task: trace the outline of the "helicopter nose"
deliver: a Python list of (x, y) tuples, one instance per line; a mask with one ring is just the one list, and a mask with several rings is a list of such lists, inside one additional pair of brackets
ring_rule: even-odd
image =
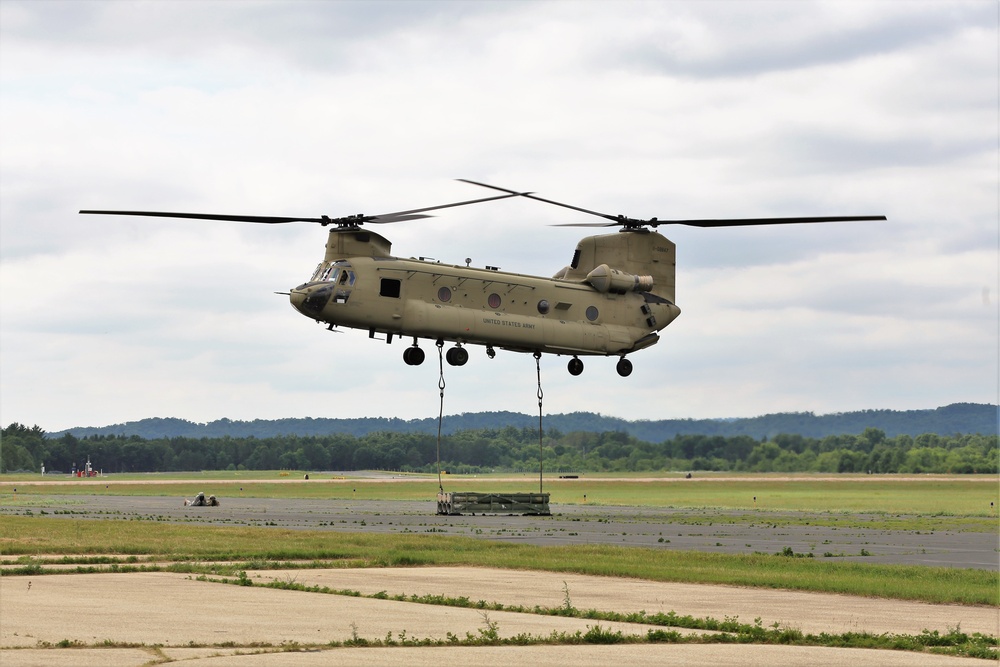
[(290, 291), (290, 302), (293, 307), (302, 314), (312, 318), (317, 318), (329, 301), (334, 289), (333, 285), (323, 285), (301, 288), (295, 288)]
[(302, 313), (302, 306), (307, 297), (307, 293), (297, 289), (292, 289), (290, 292), (290, 302), (293, 308)]

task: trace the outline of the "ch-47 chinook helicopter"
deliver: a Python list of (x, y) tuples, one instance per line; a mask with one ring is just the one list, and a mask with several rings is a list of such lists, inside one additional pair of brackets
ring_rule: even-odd
[[(138, 211), (83, 210), (82, 214), (126, 215), (265, 223), (309, 222), (331, 227), (324, 257), (309, 280), (288, 292), (292, 306), (305, 316), (329, 326), (368, 330), (370, 338), (382, 333), (390, 344), (394, 336), (413, 339), (402, 355), (406, 365), (420, 365), (426, 358), (419, 339), (455, 343), (445, 354), (450, 365), (463, 366), (468, 360), (467, 345), (482, 345), (491, 359), (496, 348), (539, 355), (545, 353), (571, 356), (567, 370), (574, 376), (583, 373), (582, 355), (620, 356), (616, 370), (622, 377), (632, 374), (632, 363), (626, 356), (659, 342), (658, 333), (681, 314), (675, 302), (676, 244), (654, 230), (661, 225), (719, 227), (848, 221), (885, 220), (885, 216), (795, 217), (734, 219), (645, 220), (605, 214), (500, 187), (458, 179), (505, 193), (485, 198), (373, 216), (303, 218)], [(362, 226), (425, 218), (430, 211), (512, 197), (524, 197), (604, 218), (606, 222), (560, 225), (590, 227), (621, 227), (617, 233), (586, 237), (578, 243), (570, 264), (550, 278), (499, 271), (496, 267), (479, 268), (391, 256), (391, 242)]]

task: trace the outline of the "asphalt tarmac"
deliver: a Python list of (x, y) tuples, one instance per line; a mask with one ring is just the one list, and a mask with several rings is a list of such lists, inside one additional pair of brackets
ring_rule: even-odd
[(186, 507), (179, 496), (72, 496), (32, 496), (30, 504), (0, 507), (0, 514), (23, 514), (30, 509), (33, 515), (84, 520), (152, 520), (201, 524), (270, 527), (307, 530), (413, 534), (428, 533), (540, 545), (599, 544), (724, 553), (792, 553), (851, 561), (1000, 570), (1000, 537), (997, 532), (971, 532), (949, 525), (947, 517), (940, 517), (940, 527), (932, 531), (866, 529), (863, 524), (883, 518), (856, 514), (839, 518), (828, 513), (776, 512), (579, 505), (552, 505), (552, 516), (492, 515), (437, 516), (436, 501), (417, 502), (317, 499), (274, 499), (222, 497), (220, 507)]

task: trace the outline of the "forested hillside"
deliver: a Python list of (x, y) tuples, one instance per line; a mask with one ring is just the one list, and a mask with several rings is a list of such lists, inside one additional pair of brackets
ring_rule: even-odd
[[(586, 412), (548, 415), (544, 419), (545, 427), (567, 433), (621, 431), (646, 442), (659, 443), (679, 435), (732, 436), (746, 435), (758, 439), (791, 433), (812, 438), (861, 433), (867, 428), (881, 429), (889, 437), (930, 433), (942, 435), (967, 434), (996, 434), (998, 426), (998, 405), (960, 403), (934, 409), (902, 411), (871, 410), (823, 415), (808, 413), (783, 413), (736, 419), (683, 419), (630, 421)], [(204, 424), (170, 418), (154, 418), (102, 427), (83, 427), (52, 433), (49, 437), (58, 438), (68, 433), (78, 438), (97, 435), (135, 435), (148, 439), (184, 437), (191, 438), (270, 438), (280, 436), (325, 436), (341, 434), (359, 437), (378, 432), (437, 434), (437, 422), (435, 418), (408, 420), (384, 418), (312, 418), (240, 421), (223, 419)], [(537, 428), (538, 416), (507, 412), (484, 412), (446, 416), (443, 425), (445, 433), (452, 434), (467, 430), (514, 428)]]
[[(765, 440), (745, 435), (680, 435), (658, 443), (645, 442), (623, 431), (567, 432), (549, 428), (542, 439), (545, 470), (550, 474), (561, 472), (706, 470), (764, 472), (974, 473), (998, 473), (998, 436), (981, 434), (945, 436), (934, 434), (887, 436), (883, 430), (869, 427), (856, 435), (828, 436), (820, 439), (785, 433)], [(360, 436), (348, 435), (196, 438), (184, 437), (145, 439), (138, 436), (96, 435), (81, 439), (71, 434), (49, 439), (42, 429), (13, 424), (3, 430), (0, 451), (0, 471), (38, 471), (42, 463), (50, 473), (70, 471), (88, 459), (104, 473), (237, 469), (266, 470), (282, 469), (311, 471), (375, 469), (426, 472), (436, 471), (436, 436), (430, 434), (381, 432)], [(538, 471), (539, 446), (537, 428), (507, 426), (500, 429), (466, 430), (444, 437), (441, 449), (444, 468), (453, 472)]]

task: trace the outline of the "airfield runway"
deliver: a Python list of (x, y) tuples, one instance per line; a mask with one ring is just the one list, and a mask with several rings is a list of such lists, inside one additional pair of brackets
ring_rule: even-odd
[[(534, 665), (720, 665), (972, 665), (992, 662), (908, 652), (785, 646), (704, 644), (442, 647), (318, 648), (296, 653), (252, 648), (252, 643), (321, 645), (331, 641), (407, 636), (414, 639), (475, 636), (494, 623), (500, 636), (586, 633), (592, 627), (643, 635), (649, 626), (509, 612), (489, 612), (379, 599), (220, 584), (177, 573), (110, 573), (4, 577), (0, 581), (0, 662), (4, 667), (53, 666), (137, 667), (155, 662), (182, 661), (194, 667), (255, 667), (328, 665), (438, 665), (443, 662), (494, 663), (516, 661)], [(553, 507), (554, 516), (436, 516), (435, 503), (222, 497), (222, 507), (183, 507), (180, 496), (91, 496), (31, 496), (32, 515), (83, 520), (146, 520), (261, 527), (262, 540), (270, 527), (333, 531), (444, 534), (537, 544), (604, 543), (668, 549), (775, 553), (785, 548), (861, 561), (997, 569), (997, 535), (946, 530), (920, 534), (813, 523), (801, 513), (757, 513), (577, 505)], [(919, 634), (923, 630), (979, 632), (1000, 636), (1000, 609), (930, 604), (823, 594), (466, 567), (396, 569), (248, 571), (252, 582), (282, 581), (371, 594), (444, 595), (513, 605), (559, 607), (569, 595), (575, 608), (617, 612), (646, 611), (755, 622), (817, 633), (857, 632)], [(0, 509), (3, 514), (24, 514), (25, 505)], [(89, 648), (57, 648), (78, 641)]]

